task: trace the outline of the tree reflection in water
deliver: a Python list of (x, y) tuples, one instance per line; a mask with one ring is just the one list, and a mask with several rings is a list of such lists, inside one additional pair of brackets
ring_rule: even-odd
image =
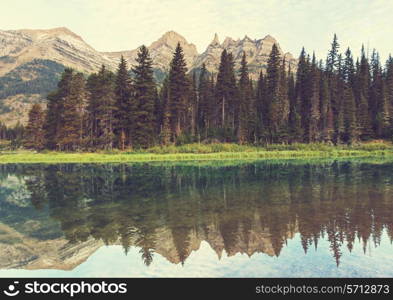
[(379, 246), (383, 230), (392, 240), (393, 222), (392, 163), (375, 164), (350, 162), (306, 163), (270, 163), (265, 162), (235, 166), (182, 166), (164, 165), (158, 166), (146, 164), (134, 165), (115, 165), (111, 164), (95, 165), (70, 164), (60, 165), (1, 165), (0, 180), (8, 174), (24, 177), (31, 196), (31, 201), (37, 210), (48, 208), (51, 217), (59, 222), (66, 238), (73, 243), (85, 241), (92, 237), (107, 244), (121, 243), (126, 254), (132, 246), (140, 247), (140, 255), (147, 266), (153, 261), (155, 251), (174, 263), (184, 263), (192, 251), (198, 249), (201, 241), (206, 240), (220, 257), (224, 250), (229, 256), (239, 253), (253, 254), (259, 252), (278, 257), (287, 240), (300, 233), (301, 245), (306, 253), (311, 246), (317, 248), (319, 239), (329, 240), (331, 253), (338, 266), (344, 249), (352, 250), (355, 239), (360, 239), (365, 252), (369, 242)]

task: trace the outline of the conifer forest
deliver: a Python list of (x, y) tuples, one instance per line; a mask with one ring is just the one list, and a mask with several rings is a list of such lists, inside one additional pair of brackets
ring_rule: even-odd
[[(188, 71), (180, 43), (176, 48), (165, 79), (160, 83), (155, 82), (152, 59), (146, 46), (140, 47), (135, 65), (129, 66), (123, 57), (120, 62), (117, 70), (114, 74), (103, 65), (100, 72), (86, 75), (68, 68), (63, 73), (56, 90), (48, 93), (46, 109), (38, 104), (33, 105), (29, 113), (28, 125), (23, 129), (23, 147), (38, 150), (46, 149), (62, 151), (92, 151), (102, 149), (142, 149), (157, 145), (223, 142), (260, 145), (272, 144), (309, 143), (350, 144), (375, 139), (391, 139), (393, 130), (393, 59), (391, 55), (386, 62), (382, 62), (376, 49), (370, 52), (363, 47), (358, 58), (349, 48), (342, 51), (335, 35), (326, 58), (320, 59), (303, 48), (299, 56), (296, 70), (292, 69), (280, 54), (278, 47), (273, 44), (266, 69), (260, 73), (258, 80), (251, 79), (248, 69), (247, 56), (243, 54), (240, 69), (235, 68), (232, 54), (224, 50), (221, 55), (221, 60), (217, 74), (209, 73), (204, 65), (198, 70)], [(0, 136), (12, 136), (8, 129), (1, 126)]]

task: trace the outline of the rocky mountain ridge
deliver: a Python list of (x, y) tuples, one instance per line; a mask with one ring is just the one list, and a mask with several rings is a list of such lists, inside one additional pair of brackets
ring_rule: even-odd
[[(134, 65), (138, 49), (114, 52), (100, 52), (96, 50), (87, 43), (81, 37), (65, 27), (45, 29), (0, 30), (0, 121), (10, 126), (15, 126), (17, 122), (26, 123), (28, 110), (32, 103), (45, 103), (46, 94), (56, 87), (56, 83), (64, 67), (70, 67), (87, 74), (98, 71), (102, 64), (114, 72), (117, 68), (120, 57), (124, 56), (130, 67)], [(294, 71), (296, 67), (296, 61), (290, 53), (284, 53), (274, 38), (268, 35), (261, 39), (252, 39), (246, 35), (243, 39), (234, 40), (228, 36), (221, 44), (217, 33), (203, 53), (199, 54), (195, 45), (189, 42), (181, 35), (173, 31), (168, 31), (160, 38), (148, 46), (153, 62), (156, 78), (159, 82), (164, 78), (169, 66), (174, 51), (178, 42), (182, 46), (189, 71), (198, 70), (205, 63), (209, 72), (217, 74), (221, 53), (225, 48), (234, 55), (235, 68), (239, 67), (242, 54), (246, 52), (251, 77), (256, 80), (260, 71), (265, 71), (269, 54), (274, 43), (278, 46), (282, 55)]]
[(269, 55), (274, 44), (276, 44), (282, 56), (285, 60), (287, 66), (291, 66), (293, 71), (296, 67), (297, 62), (290, 52), (284, 53), (281, 49), (278, 42), (272, 36), (268, 35), (261, 39), (252, 39), (246, 35), (243, 39), (239, 39), (235, 40), (230, 37), (226, 37), (222, 43), (220, 43), (218, 35), (216, 34), (207, 48), (202, 54), (198, 56), (193, 65), (193, 68), (199, 68), (205, 63), (207, 70), (213, 73), (217, 72), (219, 66), (221, 53), (225, 49), (234, 56), (235, 69), (239, 69), (241, 60), (244, 52), (246, 54), (250, 73), (253, 79), (257, 79), (260, 71), (265, 72)]
[(44, 59), (54, 61), (68, 67), (71, 67), (84, 72), (91, 72), (95, 71), (103, 64), (108, 66), (109, 68), (113, 69), (117, 66), (113, 61), (87, 44), (82, 38), (66, 28), (56, 28), (47, 30), (31, 30), (29, 29), (4, 31), (0, 30), (0, 76), (6, 74), (19, 66), (29, 62), (35, 59)]
[[(121, 54), (129, 61), (130, 65), (134, 64), (138, 49), (114, 52), (99, 52), (89, 45), (79, 36), (66, 27), (43, 30), (35, 30), (31, 29), (0, 31), (0, 76), (4, 75), (19, 66), (35, 59), (47, 59), (87, 73), (97, 71), (103, 64), (112, 70), (116, 70)], [(269, 35), (261, 39), (252, 39), (246, 35), (243, 39), (235, 40), (227, 36), (221, 44), (217, 34), (203, 53), (199, 54), (195, 45), (189, 42), (181, 35), (173, 31), (168, 31), (159, 39), (148, 46), (156, 68), (167, 70), (177, 43), (182, 46), (189, 71), (200, 67), (204, 62), (210, 72), (216, 72), (220, 61), (221, 52), (226, 49), (233, 54), (236, 65), (240, 63), (241, 56), (245, 51), (252, 72), (265, 67), (267, 62), (267, 58), (275, 42), (279, 48), (281, 53), (288, 63), (294, 64), (295, 60), (291, 54), (282, 51), (276, 39)]]

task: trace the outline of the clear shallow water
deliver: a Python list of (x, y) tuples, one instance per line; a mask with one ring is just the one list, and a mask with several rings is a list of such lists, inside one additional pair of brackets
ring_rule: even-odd
[(393, 234), (393, 163), (345, 162), (305, 163), (295, 161), (283, 163), (263, 162), (236, 166), (160, 165), (0, 165), (0, 276), (44, 277), (48, 276), (87, 277), (196, 277), (200, 276), (219, 277), (364, 277), (393, 276), (393, 246), (391, 242)]

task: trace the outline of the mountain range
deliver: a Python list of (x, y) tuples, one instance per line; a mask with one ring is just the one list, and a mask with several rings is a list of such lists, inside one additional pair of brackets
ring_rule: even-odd
[[(114, 52), (99, 52), (85, 42), (83, 38), (64, 27), (51, 29), (43, 30), (24, 29), (20, 30), (0, 30), (0, 121), (10, 126), (14, 126), (17, 122), (26, 123), (27, 119), (27, 112), (32, 103), (45, 103), (45, 97), (47, 93), (55, 88), (61, 73), (65, 67), (71, 67), (87, 74), (97, 71), (103, 65), (114, 72), (118, 65), (120, 57), (124, 56), (130, 66), (134, 65), (138, 49)], [(260, 71), (266, 70), (268, 57), (272, 47), (275, 42), (288, 65), (296, 69), (296, 61), (290, 53), (284, 53), (274, 38), (268, 35), (260, 39), (252, 39), (246, 35), (243, 39), (235, 40), (227, 36), (221, 44), (217, 33), (204, 52), (198, 53), (196, 46), (174, 31), (169, 31), (148, 47), (153, 61), (156, 79), (159, 83), (163, 79), (168, 69), (174, 51), (178, 42), (182, 46), (189, 71), (200, 69), (204, 62), (209, 72), (216, 73), (220, 62), (221, 53), (225, 48), (234, 55), (235, 69), (239, 67), (242, 54), (246, 52), (251, 78), (256, 79)]]

